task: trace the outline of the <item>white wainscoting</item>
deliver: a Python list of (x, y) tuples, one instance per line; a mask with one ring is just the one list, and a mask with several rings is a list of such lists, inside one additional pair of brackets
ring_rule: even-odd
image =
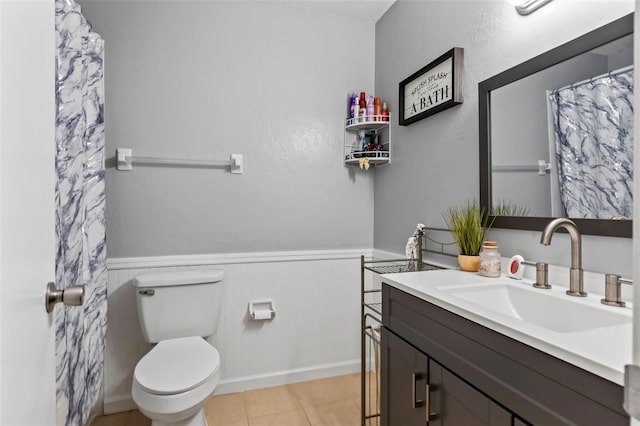
[[(130, 396), (133, 371), (138, 361), (152, 347), (143, 340), (139, 328), (132, 280), (136, 275), (151, 272), (207, 268), (225, 270), (223, 308), (218, 332), (209, 339), (221, 354), (221, 381), (216, 390), (216, 394), (227, 393), (356, 372), (360, 369), (359, 327), (360, 255), (371, 256), (373, 251), (369, 249), (183, 256), (116, 259), (108, 259), (108, 318), (104, 384), (104, 413), (109, 414), (134, 409), (135, 405)], [(273, 297), (277, 312), (272, 321), (251, 321), (248, 316), (248, 300)]]

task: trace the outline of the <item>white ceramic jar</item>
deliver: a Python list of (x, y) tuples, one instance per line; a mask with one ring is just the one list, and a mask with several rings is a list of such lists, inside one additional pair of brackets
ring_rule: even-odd
[(497, 242), (491, 241), (484, 241), (480, 255), (479, 275), (487, 277), (499, 277), (501, 274), (501, 256), (498, 250)]

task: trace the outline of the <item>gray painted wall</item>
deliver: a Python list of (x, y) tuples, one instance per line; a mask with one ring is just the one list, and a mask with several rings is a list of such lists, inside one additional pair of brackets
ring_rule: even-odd
[[(375, 248), (402, 254), (406, 240), (418, 222), (433, 226), (443, 226), (442, 214), (448, 206), (479, 196), (478, 172), (478, 109), (477, 84), (487, 78), (633, 11), (634, 1), (554, 1), (529, 16), (520, 16), (507, 1), (432, 1), (424, 2), (399, 0), (376, 24), (376, 94), (390, 100), (394, 114), (398, 104), (398, 82), (455, 46), (465, 48), (464, 87), (464, 103), (405, 127), (394, 125), (394, 157), (390, 166), (377, 170), (375, 178)], [(528, 259), (562, 265), (569, 265), (569, 244), (567, 235), (556, 235), (550, 248), (539, 244), (540, 232), (492, 230), (489, 236), (498, 240), (503, 257), (519, 253)], [(631, 239), (585, 236), (583, 240), (583, 265), (586, 270), (631, 275)]]
[(106, 135), (108, 156), (114, 155), (117, 147), (132, 148), (135, 155), (185, 158), (228, 159), (231, 152), (245, 155), (245, 174), (236, 176), (222, 170), (136, 167), (130, 172), (116, 172), (111, 161), (106, 174), (108, 257), (117, 257), (373, 247), (373, 176), (342, 166), (343, 132), (347, 94), (355, 90), (370, 91), (374, 85), (374, 25), (303, 10), (254, 1), (126, 1), (98, 0), (82, 2), (83, 12), (106, 41)]

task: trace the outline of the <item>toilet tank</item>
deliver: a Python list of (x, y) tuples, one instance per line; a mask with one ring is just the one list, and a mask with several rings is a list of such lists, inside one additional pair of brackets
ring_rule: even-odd
[(197, 336), (207, 337), (215, 333), (219, 321), (222, 303), (222, 280), (224, 276), (224, 271), (218, 270), (191, 270), (154, 273), (137, 276), (134, 280), (139, 323), (145, 341), (155, 343), (164, 340), (182, 337)]

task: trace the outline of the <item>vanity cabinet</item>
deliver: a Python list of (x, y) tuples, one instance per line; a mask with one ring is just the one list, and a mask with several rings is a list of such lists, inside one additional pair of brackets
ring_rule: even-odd
[(383, 307), (383, 324), (381, 346), (381, 418), (383, 426), (412, 425), (449, 426), (484, 425), (599, 425), (629, 425), (629, 418), (623, 410), (623, 387), (616, 384), (416, 297), (383, 283), (382, 293)]
[(383, 370), (383, 383), (388, 383), (388, 392), (383, 393), (382, 416), (382, 425), (424, 426), (425, 422), (435, 426), (511, 426), (513, 415), (500, 406), (414, 347), (387, 330), (383, 330), (382, 343), (388, 361), (387, 368)]
[(475, 425), (490, 426), (511, 426), (514, 417), (511, 413), (434, 361), (430, 359), (429, 368), (429, 376), (431, 393), (430, 424), (436, 426), (471, 426)]
[(382, 330), (381, 347), (384, 352), (382, 359), (386, 358), (388, 367), (386, 372), (391, 373), (386, 381), (388, 391), (385, 395), (393, 395), (393, 398), (385, 398), (386, 404), (382, 403), (383, 424), (412, 426), (413, 425), (425, 425), (425, 399), (427, 395), (428, 357), (407, 343), (392, 334)]

